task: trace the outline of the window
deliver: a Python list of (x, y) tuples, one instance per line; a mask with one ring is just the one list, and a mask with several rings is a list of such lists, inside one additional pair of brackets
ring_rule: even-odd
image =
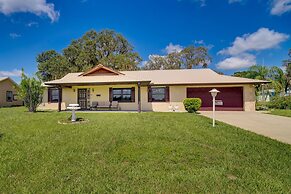
[(124, 88), (126, 89), (114, 88), (116, 89), (112, 89), (112, 99), (113, 101), (124, 102), (131, 102), (133, 101), (132, 94), (133, 94), (132, 92), (132, 88)]
[(166, 89), (164, 86), (163, 88), (159, 87), (160, 88), (152, 88), (152, 101), (155, 102), (165, 102), (166, 100)]
[(12, 102), (13, 100), (13, 92), (11, 91), (7, 91), (6, 94), (6, 101), (8, 102)]
[(148, 101), (151, 102), (168, 102), (169, 100), (169, 87), (149, 87), (148, 90)]
[(55, 103), (59, 101), (59, 89), (57, 88), (49, 88), (48, 91), (48, 102), (50, 102)]

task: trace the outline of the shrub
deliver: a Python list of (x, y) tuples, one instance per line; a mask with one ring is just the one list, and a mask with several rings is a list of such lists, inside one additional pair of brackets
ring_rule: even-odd
[(185, 99), (184, 99), (183, 103), (186, 110), (190, 113), (195, 113), (200, 109), (202, 102), (200, 98), (187, 98)]
[(264, 110), (268, 110), (270, 102), (261, 101), (257, 101), (256, 104), (256, 109), (257, 111)]
[(33, 77), (31, 78), (27, 77), (22, 71), (22, 79), (18, 89), (18, 94), (23, 101), (24, 101), (24, 105), (28, 108), (29, 112), (36, 112), (37, 107), (41, 104), (42, 99), (43, 89), (41, 81), (38, 80)]
[(268, 108), (279, 109), (291, 109), (291, 96), (285, 96), (283, 97), (275, 97), (270, 101), (268, 105), (270, 107)]

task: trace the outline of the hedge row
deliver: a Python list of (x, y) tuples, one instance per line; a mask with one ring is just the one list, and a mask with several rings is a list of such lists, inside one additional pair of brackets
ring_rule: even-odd
[(276, 97), (272, 98), (270, 102), (257, 102), (256, 106), (257, 110), (272, 109), (291, 109), (291, 96), (286, 96), (282, 97)]

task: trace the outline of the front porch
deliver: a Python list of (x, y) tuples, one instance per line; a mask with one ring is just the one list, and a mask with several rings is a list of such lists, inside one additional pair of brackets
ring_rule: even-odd
[(124, 83), (126, 84), (102, 85), (56, 85), (50, 88), (51, 92), (48, 91), (48, 99), (55, 98), (50, 96), (53, 92), (54, 94), (53, 90), (57, 90), (58, 95), (57, 106), (58, 111), (66, 110), (66, 107), (70, 104), (79, 104), (83, 112), (84, 111), (132, 111), (141, 112), (141, 86), (146, 86), (142, 88), (147, 88), (147, 86), (138, 82), (139, 83), (130, 84)]

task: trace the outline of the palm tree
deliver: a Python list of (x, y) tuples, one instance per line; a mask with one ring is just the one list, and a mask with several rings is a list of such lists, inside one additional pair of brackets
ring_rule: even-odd
[(263, 80), (267, 80), (268, 79), (269, 69), (267, 66), (258, 65), (254, 65), (250, 67), (249, 70), (251, 72), (253, 72), (255, 77), (253, 79)]
[(280, 95), (281, 93), (285, 91), (286, 85), (288, 85), (287, 77), (283, 70), (280, 68), (276, 66), (272, 66), (269, 71), (268, 80), (270, 80), (272, 82), (271, 87), (275, 89), (275, 93), (276, 95)]

